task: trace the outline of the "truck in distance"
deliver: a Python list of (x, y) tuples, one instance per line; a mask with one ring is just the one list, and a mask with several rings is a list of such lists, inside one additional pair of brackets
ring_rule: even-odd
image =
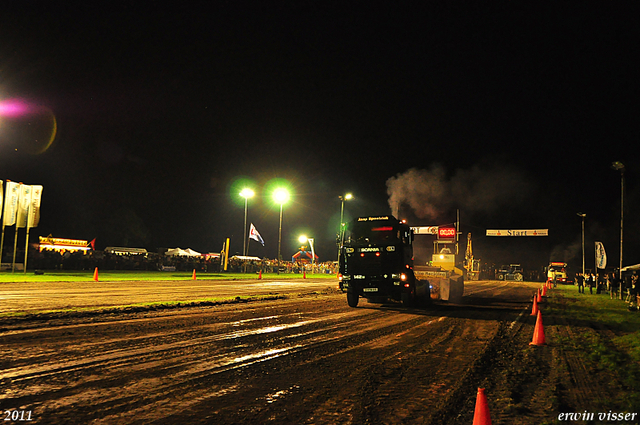
[(573, 279), (571, 279), (567, 273), (568, 264), (564, 262), (555, 262), (551, 261), (547, 268), (547, 275), (548, 281), (564, 284), (573, 284)]

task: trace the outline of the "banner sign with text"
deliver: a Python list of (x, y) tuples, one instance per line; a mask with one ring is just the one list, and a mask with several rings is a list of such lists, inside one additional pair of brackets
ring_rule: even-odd
[(21, 185), (18, 183), (10, 181), (6, 181), (6, 195), (4, 200), (5, 202), (4, 206), (3, 223), (4, 226), (11, 226), (15, 224), (17, 215), (19, 198), (20, 196), (20, 190)]
[(411, 227), (412, 231), (413, 230), (414, 234), (428, 234), (437, 235), (439, 226), (422, 226), (418, 227)]
[(597, 268), (600, 269), (605, 269), (607, 264), (607, 257), (606, 252), (604, 246), (602, 242), (596, 241), (595, 244), (596, 260)]
[(486, 231), (486, 236), (548, 236), (548, 229), (488, 229)]

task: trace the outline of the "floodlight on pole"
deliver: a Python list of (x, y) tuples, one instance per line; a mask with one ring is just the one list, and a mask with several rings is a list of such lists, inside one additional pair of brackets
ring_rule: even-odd
[(244, 217), (243, 240), (243, 256), (247, 256), (247, 241), (248, 237), (247, 230), (247, 221), (248, 203), (248, 199), (254, 197), (255, 193), (252, 189), (248, 188), (244, 188), (239, 194), (240, 196), (244, 198), (245, 202)]
[(344, 195), (340, 195), (339, 198), (341, 201), (340, 225), (339, 232), (339, 238), (340, 242), (338, 252), (338, 257), (344, 241), (344, 226), (345, 228), (344, 219), (344, 202), (353, 199), (353, 195), (350, 193), (348, 193)]
[(314, 272), (315, 264), (315, 259), (314, 242), (314, 238), (309, 238), (305, 235), (301, 235), (298, 239), (300, 243), (310, 242), (309, 243), (311, 249), (312, 261), (312, 273)]
[(279, 235), (278, 244), (277, 272), (278, 275), (280, 271), (281, 246), (282, 234), (283, 205), (289, 200), (290, 196), (288, 190), (283, 188), (279, 188), (274, 191), (273, 196), (274, 201), (280, 205)]

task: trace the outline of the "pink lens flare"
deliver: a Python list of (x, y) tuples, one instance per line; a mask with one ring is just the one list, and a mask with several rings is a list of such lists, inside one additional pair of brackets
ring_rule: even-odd
[(33, 108), (26, 102), (18, 99), (11, 99), (9, 100), (0, 101), (0, 116), (11, 117), (16, 117), (32, 112)]

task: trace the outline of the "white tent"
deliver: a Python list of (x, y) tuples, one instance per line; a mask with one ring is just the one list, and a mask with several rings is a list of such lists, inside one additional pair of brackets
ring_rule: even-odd
[(235, 259), (243, 261), (262, 261), (262, 258), (253, 256), (246, 256), (234, 255), (234, 256), (230, 258)]
[(201, 254), (189, 248), (185, 250), (182, 249), (178, 247), (179, 248), (169, 249), (165, 254), (165, 255), (172, 256), (200, 256)]
[(623, 272), (628, 271), (640, 270), (640, 264), (635, 264), (637, 265), (628, 266), (624, 267), (621, 269)]

